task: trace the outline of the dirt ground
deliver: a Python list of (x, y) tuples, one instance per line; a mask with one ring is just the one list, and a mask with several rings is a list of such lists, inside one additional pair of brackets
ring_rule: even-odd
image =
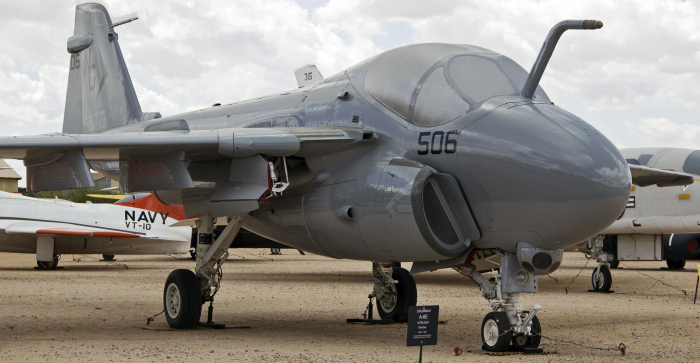
[[(283, 254), (274, 256), (264, 249), (233, 249), (224, 269), (223, 287), (216, 297), (214, 320), (232, 326), (251, 326), (247, 329), (212, 330), (201, 327), (191, 331), (169, 330), (163, 314), (147, 326), (147, 318), (161, 311), (164, 280), (172, 269), (194, 267), (193, 261), (165, 256), (120, 256), (112, 263), (98, 261), (98, 256), (63, 256), (56, 271), (35, 271), (35, 255), (0, 253), (0, 355), (3, 361), (47, 360), (60, 361), (190, 361), (201, 358), (218, 361), (347, 362), (409, 362), (418, 360), (419, 347), (406, 347), (406, 324), (366, 326), (346, 324), (345, 319), (359, 317), (365, 308), (372, 285), (370, 262), (338, 260), (312, 255), (301, 256), (295, 250), (283, 250)], [(544, 336), (596, 348), (614, 348), (623, 342), (628, 348), (624, 358), (618, 350), (600, 350), (543, 339), (541, 346), (551, 354), (537, 355), (488, 356), (482, 353), (465, 353), (455, 357), (454, 348), (480, 344), (480, 324), (490, 308), (471, 281), (450, 269), (416, 275), (419, 305), (440, 305), (440, 319), (448, 322), (439, 326), (438, 345), (424, 347), (424, 362), (501, 361), (638, 361), (658, 360), (678, 362), (699, 360), (697, 339), (700, 328), (700, 304), (692, 304), (697, 276), (696, 263), (689, 263), (683, 271), (663, 270), (664, 263), (654, 262), (622, 263), (621, 269), (613, 270), (613, 294), (589, 293), (592, 261), (581, 271), (587, 260), (580, 253), (566, 253), (563, 266), (549, 277), (540, 277), (540, 293), (524, 295), (524, 305), (540, 304), (545, 308), (539, 314)]]

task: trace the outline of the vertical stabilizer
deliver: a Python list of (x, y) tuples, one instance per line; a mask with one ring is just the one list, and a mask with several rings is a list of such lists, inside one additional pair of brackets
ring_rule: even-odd
[(76, 6), (74, 37), (69, 38), (67, 48), (70, 55), (70, 68), (64, 116), (63, 132), (76, 134), (101, 132), (143, 120), (143, 115), (118, 43), (118, 36), (114, 29), (110, 16), (104, 6), (90, 3)]
[(311, 85), (323, 82), (325, 79), (315, 65), (307, 65), (295, 71), (295, 75), (299, 88), (302, 88)]

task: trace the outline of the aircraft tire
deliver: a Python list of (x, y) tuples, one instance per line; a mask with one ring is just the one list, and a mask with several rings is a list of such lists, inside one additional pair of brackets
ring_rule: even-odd
[(686, 261), (684, 260), (666, 260), (667, 267), (670, 269), (677, 270), (683, 269), (686, 263)]
[(58, 255), (54, 255), (52, 261), (37, 261), (37, 265), (40, 270), (51, 270), (56, 269), (60, 256)]
[[(512, 341), (514, 346), (518, 348), (538, 348), (541, 341), (541, 326), (538, 317), (535, 315), (533, 318), (531, 328), (531, 335), (527, 335), (513, 336)], [(529, 313), (527, 310), (525, 313)]]
[(115, 255), (107, 254), (102, 254), (104, 262), (105, 261), (114, 261), (114, 259)]
[(408, 311), (410, 306), (416, 306), (417, 300), (417, 291), (415, 281), (412, 275), (406, 269), (400, 268), (394, 268), (392, 274), (392, 278), (397, 281), (396, 285), (396, 299), (388, 299), (384, 301), (377, 301), (377, 310), (381, 319), (392, 319), (397, 322), (407, 322), (408, 318)]
[(492, 311), (486, 315), (482, 322), (481, 331), (481, 337), (483, 342), (482, 347), (483, 350), (494, 352), (502, 352), (507, 351), (513, 339), (513, 333), (511, 330), (511, 325), (505, 312), (499, 311)]
[(612, 283), (612, 276), (610, 270), (607, 265), (600, 265), (600, 272), (598, 269), (594, 269), (592, 275), (591, 279), (593, 288), (594, 291), (598, 291), (607, 292), (610, 290)]
[(272, 255), (277, 255), (281, 254), (281, 249), (276, 247), (274, 247), (270, 249)]
[(169, 326), (175, 329), (192, 329), (198, 326), (202, 308), (202, 298), (199, 281), (191, 270), (183, 269), (178, 269), (171, 272), (166, 280), (165, 284), (163, 300), (166, 319)]
[(611, 269), (617, 269), (619, 267), (620, 261), (615, 259), (615, 260), (610, 261), (609, 264)]

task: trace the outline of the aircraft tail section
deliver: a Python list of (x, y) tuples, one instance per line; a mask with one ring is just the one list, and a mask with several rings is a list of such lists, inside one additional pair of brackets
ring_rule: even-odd
[(114, 27), (135, 19), (133, 18), (113, 24), (108, 12), (101, 4), (88, 3), (76, 6), (74, 37), (68, 39), (67, 49), (70, 54), (70, 69), (64, 116), (63, 133), (80, 134), (101, 132), (150, 118), (160, 117), (155, 114), (144, 114), (141, 109), (122, 54)]
[(167, 205), (161, 202), (156, 196), (157, 195), (151, 193), (146, 196), (132, 200), (129, 200), (121, 202), (116, 202), (113, 204), (137, 208), (160, 213), (176, 220), (181, 221), (187, 219), (182, 206)]

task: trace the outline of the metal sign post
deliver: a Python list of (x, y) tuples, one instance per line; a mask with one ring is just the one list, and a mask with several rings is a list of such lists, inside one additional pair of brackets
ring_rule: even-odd
[(698, 271), (698, 277), (696, 281), (696, 287), (694, 299), (693, 305), (694, 304), (696, 303), (698, 288), (698, 284), (700, 284), (700, 265), (697, 265)]
[(423, 345), (437, 345), (438, 316), (439, 312), (439, 306), (435, 305), (436, 306), (421, 306), (409, 307), (407, 330), (407, 346), (420, 346), (419, 362), (422, 362), (422, 349)]

